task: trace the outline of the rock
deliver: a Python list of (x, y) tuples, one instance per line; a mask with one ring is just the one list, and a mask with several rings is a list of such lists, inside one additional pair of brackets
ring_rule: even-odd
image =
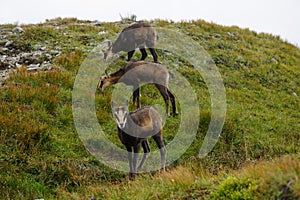
[(271, 61), (276, 64), (278, 64), (278, 61), (274, 58), (272, 58)]
[(96, 26), (102, 26), (104, 24), (102, 22), (98, 21), (96, 22), (94, 22), (93, 25)]
[(3, 53), (4, 53), (9, 50), (8, 48), (4, 47), (5, 48), (0, 48), (0, 54)]
[(31, 64), (27, 67), (27, 71), (36, 71), (40, 69), (40, 64)]
[(39, 48), (41, 51), (44, 51), (48, 48), (45, 46), (43, 46)]
[(291, 93), (293, 94), (293, 96), (297, 97), (298, 96), (296, 92)]
[(22, 33), (25, 31), (20, 27), (18, 26), (12, 29), (13, 34), (14, 33)]
[(13, 41), (8, 41), (5, 43), (5, 47), (8, 47), (12, 45), (13, 43)]
[(52, 55), (47, 53), (46, 55), (45, 53), (45, 57), (49, 60), (53, 59), (52, 58)]
[(109, 33), (106, 31), (100, 31), (98, 34), (99, 36), (102, 35)]
[(37, 51), (33, 53), (32, 56), (33, 59), (36, 59), (42, 56), (42, 52), (41, 51)]
[(16, 63), (16, 68), (20, 69), (21, 67), (22, 69), (22, 65), (18, 63)]
[(20, 56), (21, 58), (25, 58), (26, 59), (30, 57), (31, 56), (33, 55), (30, 53), (21, 53)]
[(50, 63), (46, 62), (45, 62), (40, 66), (40, 70), (41, 69), (45, 71), (49, 71), (52, 70), (52, 65)]

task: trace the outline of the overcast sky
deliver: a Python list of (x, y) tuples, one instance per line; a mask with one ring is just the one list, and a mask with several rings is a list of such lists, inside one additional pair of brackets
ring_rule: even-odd
[(205, 0), (147, 0), (133, 0), (129, 1), (121, 0), (30, 0), (2, 0), (0, 10), (0, 23), (17, 23), (21, 24), (26, 23), (38, 23), (43, 22), (47, 19), (59, 17), (76, 17), (79, 19), (83, 19), (105, 21), (116, 21), (120, 20), (120, 15), (126, 17), (135, 14), (138, 20), (149, 19), (166, 19), (176, 21), (196, 19), (202, 19), (208, 22), (213, 22), (222, 25), (234, 25), (256, 31), (270, 33), (274, 35), (279, 35), (283, 39), (300, 46), (300, 0)]

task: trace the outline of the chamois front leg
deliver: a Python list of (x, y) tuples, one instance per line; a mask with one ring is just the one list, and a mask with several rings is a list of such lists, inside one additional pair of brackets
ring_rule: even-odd
[(133, 55), (135, 51), (136, 50), (133, 50), (128, 52), (128, 57), (127, 61), (130, 61), (133, 56)]
[(134, 151), (132, 163), (132, 166), (134, 171), (132, 172), (136, 174), (137, 172), (137, 162), (140, 149), (140, 143), (139, 143), (133, 147)]
[(137, 169), (138, 172), (142, 167), (145, 161), (148, 157), (150, 152), (150, 147), (148, 141), (149, 140), (146, 140), (142, 142), (142, 145), (144, 152), (142, 159)]
[(129, 166), (130, 170), (129, 177), (130, 180), (134, 180), (135, 176), (133, 163), (132, 152), (132, 147), (128, 147), (130, 146), (126, 147), (128, 154), (128, 158)]
[(140, 48), (140, 50), (142, 54), (141, 60), (145, 60), (146, 56), (147, 58), (147, 53), (145, 48), (143, 47), (144, 48)]

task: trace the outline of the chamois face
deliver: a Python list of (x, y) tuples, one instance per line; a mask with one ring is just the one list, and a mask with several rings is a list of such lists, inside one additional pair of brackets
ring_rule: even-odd
[(99, 78), (101, 79), (100, 80), (98, 84), (98, 87), (101, 91), (103, 93), (105, 89), (111, 85), (110, 80), (109, 82), (109, 77), (107, 76), (103, 76)]
[(105, 49), (103, 49), (104, 59), (105, 62), (110, 58), (113, 56), (112, 50), (112, 46), (109, 46)]
[(125, 106), (123, 106), (115, 107), (113, 101), (112, 103), (112, 109), (114, 117), (117, 123), (118, 127), (122, 129), (125, 128), (126, 123), (127, 121), (127, 117), (129, 113), (128, 108), (128, 101)]

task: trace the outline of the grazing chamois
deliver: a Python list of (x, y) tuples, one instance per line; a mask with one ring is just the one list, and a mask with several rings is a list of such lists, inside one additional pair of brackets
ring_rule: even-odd
[(169, 70), (165, 66), (161, 64), (144, 61), (136, 61), (127, 63), (127, 65), (116, 72), (112, 74), (108, 75), (106, 71), (106, 76), (102, 76), (98, 84), (98, 88), (100, 88), (102, 93), (108, 87), (119, 82), (126, 83), (124, 84), (133, 86), (133, 103), (137, 105), (137, 109), (141, 107), (140, 102), (140, 83), (153, 83), (162, 95), (166, 105), (166, 112), (167, 116), (170, 116), (169, 105), (171, 100), (173, 111), (173, 116), (178, 114), (176, 106), (175, 96), (171, 92), (168, 87), (169, 77)]
[[(125, 145), (128, 152), (128, 158), (130, 170), (129, 178), (134, 179), (135, 174), (141, 169), (150, 152), (150, 148), (148, 140), (149, 137), (152, 137), (156, 143), (160, 151), (161, 159), (161, 168), (164, 172), (165, 168), (166, 158), (166, 150), (163, 139), (162, 132), (162, 119), (160, 115), (153, 107), (149, 106), (144, 107), (137, 110), (129, 113), (128, 106), (128, 101), (126, 101), (126, 106), (115, 106), (113, 101), (111, 104), (113, 115), (117, 123), (118, 132), (118, 136), (123, 145)], [(137, 167), (138, 154), (142, 145), (144, 153), (141, 161)], [(132, 156), (132, 152), (134, 153)]]
[(142, 54), (141, 60), (143, 60), (147, 57), (147, 53), (144, 47), (148, 47), (153, 57), (155, 63), (158, 59), (155, 48), (156, 39), (157, 37), (155, 32), (152, 27), (148, 24), (140, 23), (136, 23), (122, 30), (115, 42), (111, 45), (109, 41), (108, 44), (108, 48), (103, 50), (104, 55), (104, 59), (106, 62), (108, 58), (109, 58), (114, 54), (119, 52), (122, 51), (128, 52), (128, 61), (130, 61), (134, 53), (136, 48), (139, 48)]

